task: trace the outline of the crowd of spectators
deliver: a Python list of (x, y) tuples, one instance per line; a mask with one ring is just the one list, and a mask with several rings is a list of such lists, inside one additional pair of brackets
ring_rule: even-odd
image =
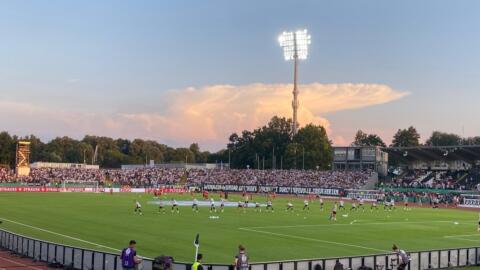
[(391, 186), (395, 187), (414, 188), (444, 189), (466, 189), (465, 185), (461, 185), (459, 180), (467, 173), (465, 172), (458, 172), (440, 171), (436, 172), (424, 170), (412, 170), (407, 172), (403, 175), (392, 178)]
[(234, 169), (168, 169), (158, 168), (116, 169), (88, 169), (70, 168), (66, 169), (52, 168), (33, 168), (29, 176), (23, 177), (15, 177), (13, 171), (4, 168), (0, 169), (0, 182), (17, 182), (47, 185), (68, 180), (73, 181), (91, 181), (106, 182), (135, 187), (155, 187), (159, 185), (200, 185), (204, 183), (217, 184), (262, 185), (307, 187), (338, 188), (360, 188), (366, 184), (372, 172), (364, 171), (329, 171), (307, 170), (262, 170), (244, 169), (240, 170)]

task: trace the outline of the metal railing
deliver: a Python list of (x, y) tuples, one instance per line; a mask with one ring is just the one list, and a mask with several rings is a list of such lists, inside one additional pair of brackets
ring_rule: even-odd
[[(120, 254), (105, 252), (59, 244), (32, 238), (13, 233), (5, 230), (0, 230), (0, 248), (6, 249), (18, 255), (49, 263), (56, 263), (76, 269), (87, 270), (121, 270)], [(337, 260), (346, 268), (356, 270), (363, 266), (376, 270), (384, 270), (392, 268), (391, 260), (397, 256), (390, 254), (377, 254), (371, 255), (303, 260), (296, 260), (254, 263), (250, 264), (250, 270), (316, 270), (319, 266), (324, 270), (333, 270)], [(441, 268), (480, 265), (480, 247), (460, 248), (410, 252), (411, 260), (406, 270), (440, 269)], [(232, 270), (232, 265), (212, 264), (205, 263), (207, 270)], [(178, 262), (173, 265), (173, 270), (191, 270), (191, 264)], [(142, 264), (143, 270), (153, 270), (153, 260), (145, 257)]]

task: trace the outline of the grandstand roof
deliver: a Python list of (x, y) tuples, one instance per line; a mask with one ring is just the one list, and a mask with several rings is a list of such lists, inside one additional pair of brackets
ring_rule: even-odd
[(480, 146), (460, 146), (428, 146), (406, 147), (388, 147), (381, 149), (388, 153), (390, 157), (397, 158), (404, 161), (409, 162), (417, 160), (426, 161), (430, 161), (441, 160), (450, 161), (459, 160), (468, 161), (472, 162), (476, 160), (480, 160)]

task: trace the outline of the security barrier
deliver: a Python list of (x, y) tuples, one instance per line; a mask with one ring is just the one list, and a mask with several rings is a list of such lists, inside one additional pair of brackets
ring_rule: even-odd
[[(87, 270), (121, 270), (120, 254), (116, 254), (54, 243), (24, 236), (0, 229), (0, 247), (18, 255), (49, 263), (56, 263), (76, 269)], [(391, 254), (376, 254), (372, 255), (320, 259), (283, 261), (252, 263), (249, 270), (316, 270), (320, 267), (324, 270), (332, 270), (337, 260), (346, 268), (356, 270), (363, 266), (376, 270), (385, 270), (395, 268), (391, 263), (395, 256)], [(480, 247), (467, 247), (461, 248), (410, 252), (411, 260), (406, 270), (440, 269), (450, 267), (458, 267), (478, 265), (480, 261), (479, 254)], [(232, 270), (232, 265), (212, 264), (205, 264), (208, 270)], [(191, 264), (176, 262), (173, 266), (173, 270), (191, 270)], [(142, 265), (142, 270), (152, 270), (152, 259), (144, 258)]]

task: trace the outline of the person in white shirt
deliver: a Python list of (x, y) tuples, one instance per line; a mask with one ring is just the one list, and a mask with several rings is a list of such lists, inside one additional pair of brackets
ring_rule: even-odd
[(351, 206), (350, 211), (354, 210), (355, 212), (357, 209), (357, 207), (355, 202), (352, 202)]
[(337, 202), (335, 202), (332, 208), (332, 211), (330, 216), (330, 220), (336, 221), (337, 219), (336, 220), (337, 208)]
[(143, 215), (141, 208), (142, 207), (139, 201), (137, 199), (135, 202), (135, 206), (134, 213), (136, 214), (138, 213), (139, 215)]
[(370, 209), (372, 212), (375, 208), (375, 210), (378, 210), (377, 203), (378, 202), (374, 201), (373, 202)]
[(306, 198), (304, 201), (304, 206), (302, 210), (304, 211), (307, 210), (309, 211), (310, 210), (309, 206), (309, 202)]
[(290, 201), (289, 203), (288, 201), (287, 206), (285, 211), (292, 211), (293, 213), (294, 210), (293, 205)]
[(217, 212), (214, 199), (212, 197), (210, 200), (210, 212), (215, 212), (215, 213)]
[(390, 208), (393, 210), (395, 210), (395, 202), (394, 198), (391, 198), (390, 203)]
[(344, 203), (343, 199), (342, 201), (341, 199), (339, 202), (339, 210), (344, 209), (345, 211)]
[(179, 213), (179, 209), (177, 201), (174, 199), (172, 199), (172, 206), (171, 211), (172, 213), (176, 212), (177, 214)]
[(199, 211), (198, 205), (198, 201), (195, 197), (193, 200), (192, 207), (192, 211), (194, 211), (198, 213)]
[(259, 202), (255, 202), (255, 212), (261, 212), (260, 203)]
[(165, 205), (164, 201), (160, 200), (159, 203), (159, 214), (161, 211), (164, 215), (166, 213), (165, 209)]
[(479, 215), (478, 221), (477, 232), (480, 232), (480, 213)]
[(221, 198), (220, 209), (220, 210), (223, 214), (224, 210), (225, 202), (224, 198)]
[(267, 212), (269, 211), (274, 212), (273, 205), (271, 200), (269, 200), (267, 201), (266, 212)]

